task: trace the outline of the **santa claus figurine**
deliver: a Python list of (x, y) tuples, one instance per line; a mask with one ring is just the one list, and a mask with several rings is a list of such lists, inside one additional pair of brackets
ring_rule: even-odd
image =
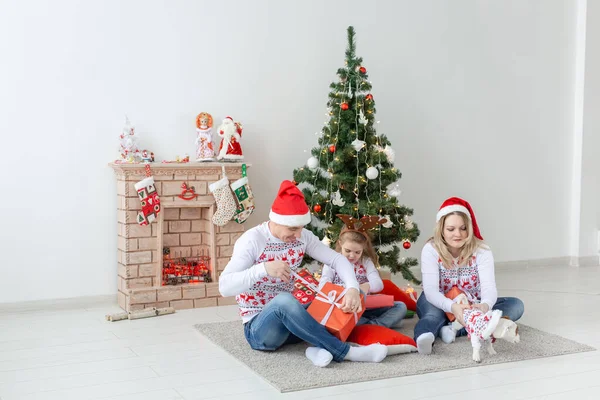
[(222, 138), (217, 157), (218, 160), (229, 161), (243, 161), (243, 156), (240, 142), (242, 131), (242, 125), (238, 122), (234, 122), (232, 118), (228, 116), (223, 121), (218, 130), (218, 135)]

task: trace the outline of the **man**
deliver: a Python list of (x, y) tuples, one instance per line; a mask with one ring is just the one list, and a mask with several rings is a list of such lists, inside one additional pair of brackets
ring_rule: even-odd
[(343, 299), (341, 309), (345, 312), (360, 312), (362, 308), (354, 268), (345, 257), (326, 246), (311, 231), (302, 228), (311, 221), (310, 211), (300, 190), (291, 182), (287, 180), (281, 183), (278, 194), (270, 210), (269, 221), (247, 231), (236, 241), (232, 257), (219, 279), (219, 291), (224, 296), (236, 296), (244, 326), (245, 336), (252, 349), (271, 351), (277, 349), (285, 344), (305, 341), (315, 346), (306, 349), (306, 355), (316, 366), (325, 367), (333, 360), (340, 362), (344, 360), (371, 362), (380, 362), (387, 356), (387, 347), (379, 344), (362, 347), (351, 347), (330, 334), (323, 325), (319, 324), (291, 294), (294, 286), (291, 272), (298, 269), (305, 253), (320, 262), (332, 266), (349, 289)]

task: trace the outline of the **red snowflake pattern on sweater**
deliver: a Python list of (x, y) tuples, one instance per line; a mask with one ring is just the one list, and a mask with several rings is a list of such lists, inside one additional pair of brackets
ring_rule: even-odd
[[(356, 278), (359, 284), (368, 283), (367, 271), (363, 264), (359, 261), (353, 264)], [(344, 282), (342, 280), (336, 272), (333, 279), (332, 283), (337, 285), (344, 286)]]
[(465, 323), (465, 328), (468, 334), (469, 339), (474, 336), (480, 339), (484, 340), (483, 333), (488, 326), (490, 319), (489, 315), (485, 314), (481, 310), (477, 309), (465, 309), (463, 315)]
[[(258, 281), (247, 291), (236, 296), (236, 300), (239, 306), (240, 312), (240, 316), (245, 317), (251, 316), (260, 313), (267, 303), (280, 293), (287, 292), (291, 293), (294, 288), (295, 277), (291, 278), (290, 282), (286, 283), (279, 278), (275, 278), (267, 276)], [(281, 260), (287, 263), (294, 272), (299, 269), (304, 253), (304, 248), (306, 244), (299, 240), (294, 241), (290, 243), (276, 242), (269, 238), (263, 250), (255, 261), (257, 264), (266, 261)], [(297, 257), (292, 256), (297, 255)]]
[(478, 269), (477, 259), (474, 255), (466, 265), (458, 267), (454, 263), (452, 269), (445, 268), (441, 259), (438, 259), (439, 277), (439, 284), (440, 290), (444, 295), (454, 286), (456, 286), (466, 293), (467, 297), (480, 300), (479, 296), (481, 291)]

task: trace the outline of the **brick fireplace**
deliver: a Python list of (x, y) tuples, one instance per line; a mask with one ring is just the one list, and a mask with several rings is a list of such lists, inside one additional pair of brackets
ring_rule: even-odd
[[(211, 219), (216, 207), (214, 199), (207, 186), (223, 177), (221, 163), (152, 163), (151, 167), (162, 210), (155, 221), (148, 226), (139, 226), (135, 217), (142, 207), (133, 184), (145, 178), (144, 164), (111, 164), (117, 181), (117, 223), (118, 303), (126, 312), (151, 307), (171, 307), (182, 309), (235, 304), (234, 297), (221, 297), (218, 290), (218, 278), (231, 256), (234, 243), (244, 230), (244, 225), (232, 221), (221, 227), (212, 224)], [(166, 247), (170, 250), (170, 257), (177, 258), (183, 257), (191, 259), (200, 255), (208, 257), (207, 265), (211, 282), (180, 283), (176, 285), (167, 284), (163, 278), (163, 251)], [(231, 182), (241, 177), (242, 163), (225, 163), (226, 175)], [(193, 200), (184, 200), (179, 197), (184, 183), (189, 187), (194, 187), (197, 195)]]

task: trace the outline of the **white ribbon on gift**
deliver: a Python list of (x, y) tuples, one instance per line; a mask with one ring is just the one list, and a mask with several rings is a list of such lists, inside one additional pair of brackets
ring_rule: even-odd
[[(330, 306), (327, 312), (320, 322), (321, 325), (325, 325), (330, 317), (335, 307), (342, 309), (341, 308), (342, 305), (338, 301), (342, 299), (347, 292), (349, 288), (344, 288), (338, 296), (337, 291), (333, 290), (326, 294), (320, 290), (313, 284), (309, 282), (297, 273), (291, 269), (291, 274), (297, 279), (301, 280), (306, 286), (313, 290), (316, 294), (315, 300), (321, 301), (330, 304)], [(358, 316), (356, 312), (353, 312), (356, 324), (358, 321)]]

